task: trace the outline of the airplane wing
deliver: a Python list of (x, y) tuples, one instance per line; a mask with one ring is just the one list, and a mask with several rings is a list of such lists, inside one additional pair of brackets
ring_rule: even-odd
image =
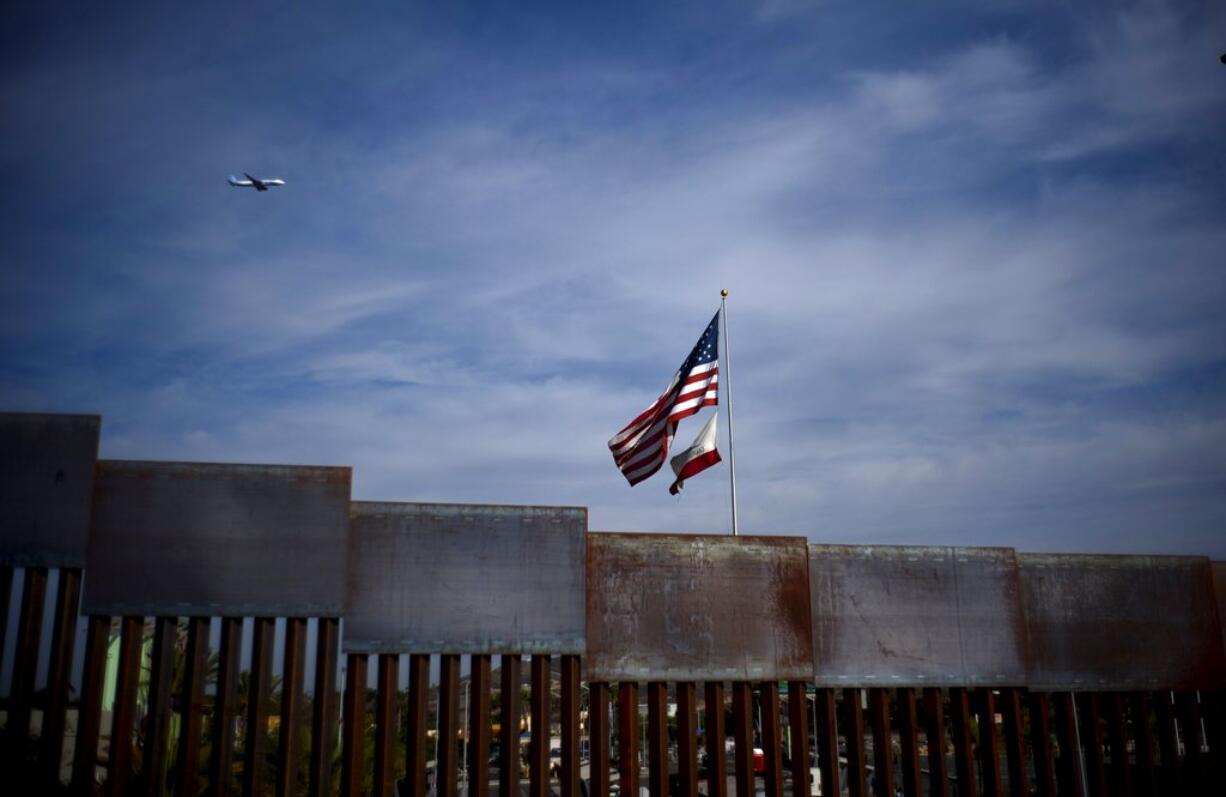
[(228, 176), (229, 184), (236, 187), (253, 187), (260, 191), (265, 191), (270, 187), (281, 186), (285, 186), (285, 181), (279, 178), (271, 179), (262, 179), (254, 177), (247, 173), (243, 173), (247, 179), (241, 180), (233, 175)]

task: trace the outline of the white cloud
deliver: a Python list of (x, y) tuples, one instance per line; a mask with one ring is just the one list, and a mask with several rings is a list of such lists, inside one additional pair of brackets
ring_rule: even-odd
[[(121, 185), (113, 227), (45, 246), (86, 267), (56, 273), (76, 289), (59, 307), (51, 276), (22, 283), (30, 305), (14, 333), (53, 328), (63, 337), (43, 389), (5, 387), (6, 401), (95, 402), (104, 414), (104, 455), (354, 464), (357, 498), (586, 504), (596, 529), (726, 530), (726, 469), (690, 483), (680, 500), (668, 497), (662, 477), (630, 490), (613, 467), (604, 441), (656, 396), (717, 305), (717, 288), (730, 287), (742, 512), (747, 530), (808, 534), (827, 541), (1010, 544), (1025, 548), (1222, 549), (1206, 537), (1226, 516), (1216, 475), (1225, 471), (1220, 386), (1181, 390), (1183, 376), (1221, 368), (1224, 232), (1205, 212), (1206, 188), (1176, 171), (1119, 172), (1085, 159), (1143, 145), (1176, 149), (1203, 139), (1197, 124), (1222, 103), (1222, 87), (1188, 71), (1207, 34), (1157, 6), (1087, 23), (1080, 45), (1056, 58), (1019, 36), (992, 33), (897, 69), (860, 61), (812, 89), (769, 97), (734, 91), (714, 110), (668, 68), (595, 57), (560, 79), (541, 67), (492, 87), (467, 84), (463, 102), (412, 103), (368, 128), (276, 103), (262, 123), (233, 132), (240, 103), (218, 100), (224, 122), (206, 126), (187, 164), (175, 163), (185, 145), (155, 137), (154, 174), (210, 175), (243, 148), (275, 153), (291, 182), (278, 196), (183, 191), (164, 212), (145, 192)], [(420, 92), (433, 73), (417, 60), (408, 71), (368, 86), (372, 103)], [(431, 56), (462, 71), (470, 54), (438, 51)], [(117, 353), (122, 369), (91, 364), (94, 350)], [(1186, 529), (1175, 540), (1154, 536), (1176, 520)], [(82, 254), (101, 244), (116, 250), (94, 263)]]

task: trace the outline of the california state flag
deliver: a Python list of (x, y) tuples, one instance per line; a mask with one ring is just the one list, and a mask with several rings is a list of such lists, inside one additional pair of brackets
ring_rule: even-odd
[(669, 489), (670, 494), (676, 495), (683, 486), (684, 480), (690, 478), (721, 461), (721, 457), (716, 447), (718, 412), (713, 414), (689, 448), (672, 458), (670, 464), (676, 475), (676, 479)]

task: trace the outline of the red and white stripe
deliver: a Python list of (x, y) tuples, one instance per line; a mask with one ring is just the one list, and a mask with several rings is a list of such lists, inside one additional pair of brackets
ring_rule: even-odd
[(718, 423), (718, 413), (711, 416), (690, 447), (671, 459), (670, 464), (677, 477), (669, 489), (670, 494), (677, 495), (685, 481), (721, 461), (721, 457), (717, 449)]
[(693, 367), (684, 374), (678, 372), (662, 395), (609, 441), (609, 447), (613, 454), (617, 465), (632, 486), (652, 475), (664, 465), (678, 421), (697, 413), (702, 407), (718, 405), (718, 360)]

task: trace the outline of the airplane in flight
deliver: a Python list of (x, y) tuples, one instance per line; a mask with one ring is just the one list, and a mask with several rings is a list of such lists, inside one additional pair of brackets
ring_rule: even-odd
[(267, 191), (269, 187), (280, 186), (284, 186), (286, 182), (282, 179), (262, 179), (256, 178), (247, 173), (244, 173), (246, 180), (240, 180), (233, 175), (228, 176), (228, 181), (231, 186), (238, 187), (253, 187), (258, 191)]

